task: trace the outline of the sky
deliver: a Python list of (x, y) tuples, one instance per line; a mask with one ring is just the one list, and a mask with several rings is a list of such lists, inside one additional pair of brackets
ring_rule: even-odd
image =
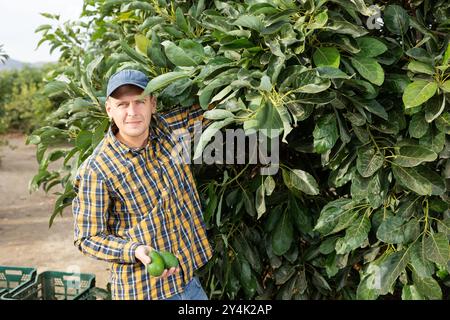
[(63, 22), (67, 20), (77, 20), (82, 10), (83, 0), (0, 0), (0, 44), (3, 44), (3, 50), (13, 59), (28, 63), (58, 61), (59, 54), (55, 51), (51, 54), (49, 53), (50, 49), (45, 43), (35, 50), (40, 39), (40, 35), (33, 32), (40, 24), (49, 24), (50, 20), (40, 15), (41, 12), (56, 14), (61, 14), (60, 21)]

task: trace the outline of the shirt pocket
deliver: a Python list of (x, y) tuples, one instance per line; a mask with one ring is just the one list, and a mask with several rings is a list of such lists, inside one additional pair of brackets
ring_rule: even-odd
[(114, 205), (118, 211), (125, 211), (136, 214), (137, 216), (142, 217), (146, 215), (158, 205), (158, 196), (155, 191), (156, 183), (155, 181), (146, 177), (141, 177), (141, 179), (132, 180), (131, 174), (125, 174), (127, 175), (122, 175), (115, 179), (111, 182), (114, 196), (113, 198)]
[(130, 227), (126, 232), (125, 235), (127, 239), (136, 242), (147, 245), (152, 246), (155, 241), (156, 233), (156, 227), (153, 220), (155, 215), (158, 214), (158, 205), (154, 209), (149, 212), (138, 221), (135, 225)]

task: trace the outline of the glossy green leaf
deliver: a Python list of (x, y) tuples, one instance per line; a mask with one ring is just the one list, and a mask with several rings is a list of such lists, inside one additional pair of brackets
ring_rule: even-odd
[(256, 280), (252, 274), (251, 268), (249, 262), (244, 259), (241, 258), (241, 265), (240, 280), (243, 288), (247, 297), (249, 297), (253, 296), (256, 291)]
[(243, 27), (244, 27), (255, 30), (255, 31), (260, 32), (264, 27), (262, 19), (258, 16), (250, 15), (242, 15), (231, 24)]
[(368, 145), (369, 146), (362, 147), (358, 149), (357, 154), (358, 155), (356, 164), (358, 172), (364, 177), (369, 177), (373, 175), (377, 171), (381, 168), (384, 162), (384, 156), (379, 152), (372, 146)]
[(335, 251), (335, 249), (336, 241), (340, 238), (336, 236), (332, 236), (334, 237), (331, 237), (324, 239), (320, 245), (319, 250), (321, 254), (327, 255)]
[(149, 57), (156, 66), (162, 67), (166, 67), (168, 63), (164, 53), (163, 54), (162, 47), (160, 41), (160, 39), (154, 30), (152, 32), (151, 45), (149, 49), (148, 47), (148, 55)]
[(361, 37), (356, 39), (357, 43), (360, 48), (360, 50), (357, 55), (364, 57), (375, 57), (381, 54), (382, 54), (388, 50), (387, 46), (384, 43), (377, 39), (372, 37)]
[(448, 217), (443, 220), (439, 220), (438, 223), (438, 231), (441, 233), (443, 233), (450, 237), (450, 218)]
[(145, 35), (140, 34), (136, 34), (135, 37), (136, 51), (145, 56), (147, 56), (147, 52), (149, 45), (150, 47), (150, 42)]
[(205, 112), (203, 114), (205, 118), (213, 120), (220, 120), (234, 117), (234, 114), (231, 112), (227, 110), (219, 109), (212, 109), (214, 110), (209, 110)]
[(288, 251), (291, 246), (293, 239), (293, 226), (289, 215), (286, 211), (279, 220), (277, 225), (273, 233), (272, 247), (275, 254), (280, 256), (284, 254)]
[(290, 265), (283, 265), (282, 267), (276, 270), (274, 275), (275, 277), (275, 284), (277, 285), (281, 285), (285, 283), (294, 275), (295, 271), (296, 271), (294, 266)]
[(98, 56), (90, 62), (86, 68), (86, 76), (88, 80), (92, 82), (92, 80), (94, 72), (99, 66), (104, 57), (103, 55), (100, 55)]
[(417, 273), (420, 277), (424, 278), (432, 276), (434, 272), (434, 267), (432, 263), (426, 258), (426, 249), (423, 241), (417, 241), (412, 245), (411, 250), (411, 260), (410, 264), (415, 273)]
[(447, 93), (450, 93), (450, 80), (445, 80), (447, 81), (444, 81), (440, 87), (441, 89)]
[(317, 183), (313, 176), (307, 172), (302, 170), (296, 169), (290, 171), (290, 180), (292, 184), (293, 188), (294, 188), (303, 192), (309, 195), (315, 195), (319, 194), (319, 188)]
[(255, 206), (257, 213), (257, 219), (261, 219), (260, 218), (266, 211), (265, 197), (265, 193), (264, 184), (261, 184), (256, 191), (255, 200)]
[(432, 66), (428, 64), (422, 62), (416, 61), (411, 61), (408, 65), (408, 70), (409, 70), (415, 73), (421, 73), (431, 75), (433, 75), (435, 72)]
[(436, 126), (438, 130), (446, 134), (450, 134), (450, 112), (445, 112), (439, 116), (436, 120)]
[(442, 64), (443, 66), (445, 65), (449, 65), (450, 63), (450, 43), (446, 45), (448, 46), (447, 47), (444, 53), (442, 60)]
[(383, 242), (392, 244), (403, 243), (405, 239), (405, 235), (404, 234), (405, 230), (404, 221), (402, 217), (396, 216), (391, 216), (382, 222), (377, 231), (376, 235), (379, 240)]
[(375, 289), (371, 288), (372, 276), (366, 276), (361, 279), (361, 280), (358, 285), (356, 292), (356, 298), (359, 300), (375, 300), (377, 299), (379, 295)]
[(406, 266), (410, 260), (410, 250), (404, 250), (391, 253), (386, 256), (380, 261), (378, 265), (374, 264), (370, 270), (373, 275), (373, 281), (368, 287), (376, 290), (380, 294), (386, 294), (390, 291), (392, 286), (398, 278), (403, 271), (405, 270)]
[(370, 177), (367, 187), (368, 200), (372, 208), (377, 208), (382, 205), (385, 201), (387, 196), (388, 190), (388, 183), (384, 173), (385, 172), (379, 171)]
[(359, 37), (366, 35), (368, 32), (368, 30), (355, 24), (342, 19), (330, 19), (329, 23), (327, 24), (325, 29), (326, 29), (336, 34), (350, 35), (351, 36), (356, 38)]
[(430, 64), (432, 63), (432, 59), (430, 55), (426, 50), (422, 48), (418, 48), (414, 47), (406, 51), (406, 54), (410, 57), (422, 62)]
[(367, 110), (373, 114), (374, 114), (380, 117), (385, 120), (389, 120), (388, 115), (383, 106), (375, 100), (373, 98), (372, 100), (368, 100), (360, 101), (362, 106)]
[(367, 238), (369, 232), (371, 228), (371, 222), (365, 214), (359, 218), (352, 223), (346, 230), (345, 237), (337, 240), (336, 245), (336, 254), (344, 254), (350, 252), (355, 249), (363, 245)]
[(309, 22), (307, 28), (312, 30), (317, 29), (323, 28), (326, 24), (328, 20), (328, 16), (327, 11), (323, 11), (318, 14), (314, 16), (313, 20)]
[(320, 67), (317, 67), (316, 69), (320, 77), (330, 79), (350, 79), (351, 77), (344, 72), (337, 68), (328, 66), (324, 66)]
[(416, 80), (410, 84), (406, 87), (402, 97), (403, 102), (406, 108), (412, 108), (418, 106), (422, 104), (431, 98), (435, 93), (437, 89), (437, 85), (435, 82), (431, 82), (424, 80)]
[(400, 35), (405, 34), (409, 27), (409, 17), (405, 9), (398, 5), (388, 5), (384, 11), (384, 21), (386, 26), (389, 31), (395, 34)]
[(359, 201), (368, 199), (368, 187), (370, 182), (370, 178), (365, 178), (360, 175), (361, 174), (355, 173), (354, 177), (351, 184), (351, 190), (350, 190), (352, 198), (356, 201)]
[(409, 145), (405, 146), (401, 146), (399, 150), (398, 154), (395, 158), (394, 163), (402, 167), (414, 167), (424, 162), (430, 162), (436, 160), (437, 154), (433, 151), (423, 146), (417, 145)]
[(179, 66), (194, 66), (198, 65), (198, 63), (194, 57), (190, 55), (184, 50), (180, 47), (173, 43), (173, 42), (167, 40), (161, 43), (163, 45), (165, 49), (165, 53), (167, 57), (174, 65)]
[(144, 92), (144, 94), (149, 94), (154, 92), (160, 89), (164, 88), (170, 84), (180, 79), (187, 78), (191, 75), (187, 72), (169, 72), (164, 74), (163, 74), (156, 77), (149, 81), (146, 88)]
[(273, 230), (277, 224), (278, 220), (281, 218), (282, 214), (282, 207), (283, 206), (279, 205), (272, 209), (269, 209), (269, 211), (266, 216), (266, 222), (265, 220), (264, 230), (268, 233), (269, 233)]
[(425, 116), (421, 113), (416, 113), (418, 114), (414, 114), (409, 125), (409, 133), (411, 137), (416, 138), (420, 138), (425, 135), (429, 128), (428, 124), (424, 117)]
[(432, 131), (427, 133), (427, 134), (420, 138), (419, 143), (419, 144), (424, 146), (432, 150), (436, 153), (438, 153), (442, 151), (444, 147), (445, 141), (445, 133), (441, 132), (437, 132), (437, 130), (430, 130)]
[(93, 134), (89, 131), (80, 131), (77, 136), (76, 141), (76, 145), (79, 150), (84, 150), (88, 148), (91, 145), (92, 141)]
[(298, 231), (306, 234), (311, 231), (313, 227), (312, 224), (312, 220), (310, 214), (307, 209), (299, 205), (295, 197), (290, 194), (288, 204), (288, 209), (291, 215), (292, 220), (295, 226)]
[(315, 64), (317, 67), (326, 66), (337, 68), (339, 68), (340, 62), (340, 56), (339, 52), (336, 48), (332, 47), (321, 47), (317, 49), (316, 49), (313, 55), (313, 60)]
[(321, 274), (316, 271), (314, 271), (312, 278), (312, 283), (317, 287), (327, 291), (331, 291), (332, 290), (329, 284), (326, 280)]
[(430, 235), (424, 239), (424, 249), (426, 258), (431, 261), (442, 265), (446, 265), (449, 261), (450, 255), (449, 246), (449, 242), (446, 234), (442, 233), (435, 233)]
[(438, 96), (434, 96), (426, 102), (425, 103), (425, 119), (428, 123), (432, 122), (438, 118), (441, 115), (445, 108), (446, 102), (445, 96), (442, 97)]
[(245, 210), (250, 216), (254, 217), (256, 214), (256, 209), (254, 205), (255, 202), (254, 202), (252, 193), (246, 190), (244, 190), (242, 194), (243, 196), (243, 200), (245, 208)]
[(377, 61), (373, 58), (364, 57), (360, 56), (356, 56), (351, 59), (352, 64), (362, 77), (366, 79), (372, 83), (380, 86), (383, 84), (385, 76), (383, 69)]
[(344, 199), (340, 199), (330, 202), (325, 205), (321, 211), (320, 216), (318, 220), (314, 229), (315, 230), (323, 234), (327, 234), (333, 230), (338, 223), (339, 220), (343, 215), (354, 211), (353, 207), (354, 205), (351, 199), (347, 199), (343, 198)]
[(47, 96), (52, 97), (59, 95), (65, 92), (68, 88), (68, 84), (62, 81), (52, 81), (45, 85), (45, 87), (43, 91)]
[(417, 167), (416, 167), (419, 174), (431, 184), (432, 190), (432, 195), (440, 195), (444, 194), (445, 191), (446, 193), (446, 185), (443, 177), (434, 170), (431, 170), (428, 166), (422, 165)]
[(276, 186), (276, 183), (272, 176), (268, 175), (264, 181), (264, 187), (266, 195), (269, 196), (272, 194)]
[(403, 186), (415, 192), (420, 195), (431, 195), (431, 184), (426, 180), (418, 174), (414, 168), (404, 168), (397, 166), (392, 166), (392, 170), (397, 181), (399, 183)]
[(176, 21), (177, 25), (183, 32), (188, 33), (189, 31), (189, 27), (186, 18), (184, 17), (183, 10), (180, 8), (182, 7), (178, 7), (176, 11)]
[(402, 294), (401, 296), (402, 300), (423, 300), (423, 296), (420, 293), (415, 285), (404, 285), (402, 290)]
[(431, 300), (442, 300), (442, 290), (439, 285), (438, 282), (431, 277), (427, 277), (423, 278), (419, 276), (414, 272), (413, 271), (412, 275), (414, 285), (421, 294)]
[(336, 119), (334, 114), (328, 114), (321, 117), (317, 122), (313, 132), (314, 140), (314, 148), (317, 153), (324, 153), (331, 149), (337, 141), (338, 137), (338, 133)]

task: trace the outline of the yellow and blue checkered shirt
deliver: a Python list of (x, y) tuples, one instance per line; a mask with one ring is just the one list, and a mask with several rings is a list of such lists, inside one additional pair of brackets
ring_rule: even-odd
[[(111, 126), (108, 132), (89, 158), (80, 166), (74, 181), (74, 189), (77, 194), (72, 203), (72, 209), (74, 217), (75, 244), (82, 253), (111, 263), (111, 287), (113, 299), (165, 299), (180, 292), (193, 276), (193, 272), (205, 264), (212, 257), (212, 249), (207, 237), (203, 219), (200, 200), (189, 164), (175, 160), (171, 153), (176, 142), (171, 133), (176, 129), (188, 130), (192, 137), (195, 122), (202, 121), (204, 126), (208, 120), (203, 118), (203, 110), (197, 106), (189, 108), (178, 108), (162, 115), (158, 113), (153, 116), (148, 143), (143, 149), (131, 149), (116, 139)], [(144, 265), (134, 257), (135, 250), (141, 243), (160, 251), (166, 250), (175, 254), (180, 263), (180, 272), (163, 279), (149, 276)]]

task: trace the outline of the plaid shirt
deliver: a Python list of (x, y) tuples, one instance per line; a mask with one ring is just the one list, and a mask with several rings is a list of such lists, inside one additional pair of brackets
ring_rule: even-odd
[[(130, 148), (118, 141), (111, 128), (89, 158), (79, 168), (74, 183), (74, 189), (77, 194), (72, 204), (75, 233), (75, 244), (82, 253), (111, 263), (111, 283), (113, 299), (163, 299), (179, 293), (193, 276), (193, 272), (205, 264), (212, 257), (212, 249), (208, 241), (199, 198), (189, 164), (175, 161), (171, 153), (177, 141), (171, 133), (177, 129), (188, 130), (192, 137), (195, 122), (202, 121), (204, 125), (207, 120), (203, 118), (203, 110), (197, 106), (189, 108), (179, 108), (164, 114), (157, 114), (153, 116), (147, 145), (139, 150)], [(135, 249), (142, 243), (160, 251), (166, 250), (175, 254), (180, 263), (180, 272), (163, 279), (150, 277), (144, 266), (134, 255)]]

